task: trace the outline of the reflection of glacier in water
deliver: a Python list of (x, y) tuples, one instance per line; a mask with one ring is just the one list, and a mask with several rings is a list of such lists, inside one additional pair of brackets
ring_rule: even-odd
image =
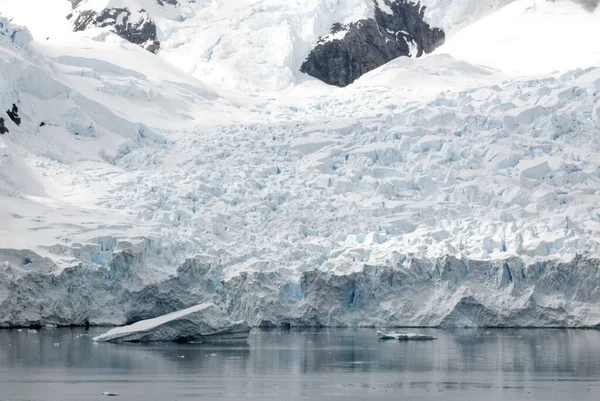
[(61, 400), (101, 400), (104, 391), (118, 392), (124, 400), (221, 399), (328, 399), (339, 396), (349, 400), (370, 399), (388, 400), (410, 397), (414, 399), (476, 399), (485, 395), (486, 400), (503, 400), (594, 399), (600, 387), (600, 332), (569, 330), (487, 330), (471, 329), (447, 331), (428, 329), (414, 331), (439, 337), (435, 342), (379, 342), (373, 329), (344, 329), (273, 331), (254, 331), (247, 344), (227, 347), (177, 344), (119, 345), (93, 343), (90, 338), (103, 330), (95, 328), (88, 331), (81, 329), (47, 329), (34, 333), (12, 330), (0, 331), (0, 386), (4, 398), (14, 400), (48, 400), (48, 393)]

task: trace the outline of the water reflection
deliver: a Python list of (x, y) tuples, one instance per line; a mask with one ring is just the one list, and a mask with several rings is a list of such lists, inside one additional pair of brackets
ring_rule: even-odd
[[(264, 332), (254, 338), (253, 345), (259, 365), (255, 368), (268, 372), (272, 370), (298, 371), (303, 373), (335, 370), (364, 372), (375, 371), (451, 371), (473, 372), (488, 371), (554, 373), (581, 375), (596, 377), (600, 375), (600, 341), (600, 332), (584, 330), (474, 330), (441, 331), (437, 330), (419, 330), (424, 333), (437, 336), (439, 340), (432, 342), (414, 342), (378, 341), (370, 330), (355, 330), (325, 329), (320, 331)], [(275, 351), (278, 357), (271, 357)]]
[(277, 330), (253, 332), (247, 344), (231, 346), (163, 344), (141, 344), (121, 345), (92, 343), (91, 338), (103, 331), (98, 329), (45, 329), (38, 333), (0, 329), (0, 399), (79, 400), (101, 399), (101, 391), (117, 391), (127, 395), (127, 399), (164, 400), (199, 398), (206, 399), (238, 398), (315, 399), (342, 396), (346, 398), (395, 399), (401, 394), (424, 399), (473, 397), (483, 391), (488, 399), (572, 399), (575, 393), (579, 399), (594, 399), (591, 394), (600, 389), (600, 332), (568, 330), (418, 330), (439, 337), (435, 342), (415, 342), (379, 341), (372, 329)]

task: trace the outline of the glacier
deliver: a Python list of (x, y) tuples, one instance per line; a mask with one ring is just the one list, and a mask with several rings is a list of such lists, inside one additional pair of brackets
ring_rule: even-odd
[[(310, 78), (272, 71), (290, 71), (307, 51), (318, 30), (298, 42), (259, 26), (240, 24), (266, 14), (283, 23), (297, 13), (299, 27), (316, 13), (298, 14), (297, 6), (257, 7), (250, 15), (222, 21), (233, 35), (214, 48), (213, 59), (189, 74), (195, 55), (177, 63), (177, 58), (193, 52), (195, 41), (216, 39), (195, 35), (179, 47), (171, 42), (180, 32), (164, 39), (157, 56), (100, 27), (76, 33), (63, 14), (72, 8), (69, 1), (37, 5), (56, 24), (50, 25), (25, 12), (22, 1), (5, 0), (3, 12), (16, 15), (14, 22), (0, 16), (0, 111), (8, 132), (0, 135), (0, 327), (51, 325), (122, 325), (150, 319), (208, 302), (227, 312), (229, 318), (256, 326), (438, 326), (599, 327), (600, 145), (596, 135), (600, 128), (600, 58), (564, 32), (557, 40), (570, 52), (569, 63), (562, 63), (563, 53), (546, 53), (552, 72), (541, 65), (530, 71), (508, 68), (510, 53), (485, 54), (461, 31), (485, 38), (486, 27), (523, 18), (544, 31), (556, 15), (594, 36), (598, 15), (570, 2), (515, 1), (496, 12), (478, 11), (476, 1), (455, 16), (461, 30), (451, 31), (448, 44), (422, 59), (400, 58), (368, 73), (346, 88), (332, 88)], [(347, 2), (318, 21), (326, 31), (333, 20), (361, 18), (371, 12), (356, 2)], [(218, 48), (246, 42), (240, 53)], [(19, 126), (8, 117), (14, 105), (18, 106)], [(262, 51), (268, 47), (288, 56), (282, 59)], [(441, 1), (428, 7), (431, 13), (451, 3)], [(533, 44), (524, 39), (522, 48), (511, 49), (517, 55)], [(192, 32), (197, 21), (192, 17), (183, 21)], [(269, 43), (262, 34), (284, 42), (285, 46)], [(262, 57), (240, 64), (247, 53)], [(157, 27), (162, 31), (168, 22), (157, 18)], [(486, 18), (470, 22), (468, 15)], [(242, 36), (250, 29), (258, 36)]]

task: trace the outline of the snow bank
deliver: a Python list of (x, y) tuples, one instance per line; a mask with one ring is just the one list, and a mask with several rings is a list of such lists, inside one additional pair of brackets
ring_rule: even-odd
[(493, 13), (516, 0), (462, 0), (458, 1), (438, 0), (420, 0), (421, 4), (427, 7), (425, 11), (425, 16), (428, 22), (433, 25), (442, 28), (450, 37), (465, 27)]
[(450, 54), (456, 58), (518, 74), (548, 73), (554, 71), (565, 71), (575, 68), (582, 68), (600, 63), (600, 44), (596, 41), (590, 41), (585, 38), (600, 36), (600, 9), (591, 10), (581, 6), (577, 1), (565, 0), (550, 1), (544, 0), (520, 0), (514, 2), (496, 13), (482, 19), (460, 31), (438, 51)]
[(487, 80), (498, 80), (496, 72), (485, 67), (472, 64), (454, 58), (446, 54), (435, 54), (429, 56), (425, 56), (421, 59), (416, 59), (405, 57), (396, 59), (375, 70), (364, 75), (353, 84), (356, 89), (364, 89), (379, 86), (404, 90), (411, 90), (423, 92), (429, 92), (434, 96), (438, 94), (441, 88), (450, 89), (465, 89), (471, 86), (480, 85)]
[(246, 340), (252, 327), (242, 322), (232, 323), (224, 313), (213, 304), (205, 303), (187, 309), (156, 318), (138, 322), (128, 326), (113, 329), (92, 339), (97, 342), (164, 342), (168, 341), (187, 342), (220, 342), (227, 341)]

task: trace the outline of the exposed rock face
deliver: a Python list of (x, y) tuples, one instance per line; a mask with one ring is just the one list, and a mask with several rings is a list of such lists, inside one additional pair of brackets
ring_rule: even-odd
[(2, 118), (0, 118), (0, 135), (2, 135), (8, 133), (9, 133), (9, 131), (6, 127), (5, 124), (5, 120)]
[(12, 108), (6, 111), (7, 114), (12, 121), (18, 126), (20, 126), (21, 122), (21, 119), (18, 113), (19, 110), (15, 103), (12, 107)]
[(166, 3), (167, 4), (173, 5), (177, 5), (178, 4), (177, 0), (157, 0), (157, 3), (162, 6)]
[(113, 329), (106, 333), (94, 338), (94, 341), (103, 342), (217, 342), (246, 340), (251, 330), (250, 326), (244, 322), (232, 322), (225, 313), (212, 303), (205, 303), (187, 309), (156, 318), (142, 321), (128, 326)]
[[(99, 12), (90, 9), (86, 9), (85, 4), (77, 0), (74, 0), (74, 12), (66, 17), (73, 22), (74, 31), (83, 31), (92, 27), (109, 28), (117, 34), (130, 42), (140, 46), (151, 52), (156, 52), (161, 48), (156, 26), (147, 12), (143, 9), (133, 12), (127, 8), (106, 8)], [(175, 3), (168, 2), (170, 5)]]
[[(331, 34), (320, 39), (317, 45), (310, 53), (301, 67), (301, 71), (332, 85), (343, 87), (349, 85), (364, 74), (398, 57), (420, 57), (425, 53), (429, 53), (445, 42), (445, 35), (442, 30), (430, 27), (424, 20), (425, 7), (409, 0), (375, 0), (375, 18), (360, 20), (346, 25), (336, 24), (332, 27)], [(384, 4), (385, 12), (380, 4)]]

